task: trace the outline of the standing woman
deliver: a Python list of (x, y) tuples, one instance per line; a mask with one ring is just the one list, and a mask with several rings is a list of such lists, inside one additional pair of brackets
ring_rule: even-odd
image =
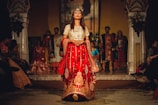
[(63, 34), (62, 43), (64, 52), (64, 56), (60, 62), (58, 70), (58, 73), (62, 76), (64, 83), (64, 90), (62, 99), (65, 100), (72, 100), (76, 101), (89, 100), (94, 98), (94, 85), (96, 81), (95, 74), (95, 72), (98, 72), (98, 68), (92, 57), (91, 52), (89, 37), (89, 33), (87, 27), (85, 26), (83, 14), (81, 9), (78, 8), (74, 10), (72, 14), (72, 18), (71, 23), (66, 25)]

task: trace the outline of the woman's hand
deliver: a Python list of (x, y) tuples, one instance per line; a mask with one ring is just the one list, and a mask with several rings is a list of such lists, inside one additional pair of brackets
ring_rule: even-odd
[(78, 46), (82, 44), (86, 42), (83, 40), (71, 40), (68, 42), (71, 42), (75, 44), (77, 46)]
[(82, 44), (86, 42), (83, 40), (77, 40), (77, 45), (76, 43), (77, 46)]

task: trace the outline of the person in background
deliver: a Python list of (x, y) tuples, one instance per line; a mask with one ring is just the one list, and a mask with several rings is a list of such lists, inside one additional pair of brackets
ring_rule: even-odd
[(136, 76), (134, 77), (138, 80), (137, 81), (144, 84), (142, 88), (145, 89), (150, 90), (150, 93), (153, 93), (153, 97), (154, 99), (158, 99), (158, 84), (157, 86), (158, 80), (158, 69), (157, 71), (158, 65), (158, 41), (156, 40), (154, 40), (151, 46), (148, 50), (147, 58), (146, 62), (143, 63), (146, 65), (142, 65), (142, 68), (140, 68), (141, 71), (131, 74), (131, 75)]
[(115, 72), (118, 67), (118, 61), (117, 63), (118, 57), (117, 44), (118, 44), (117, 42), (117, 38), (115, 33), (111, 33), (112, 43), (112, 62), (113, 72)]
[(48, 74), (50, 72), (50, 68), (48, 63), (46, 61), (45, 55), (46, 51), (45, 46), (44, 48), (41, 44), (41, 41), (37, 41), (37, 44), (34, 49), (33, 54), (33, 61), (31, 65), (31, 73), (36, 74), (41, 74), (39, 75), (44, 74)]
[(55, 27), (54, 30), (54, 35), (53, 33), (54, 41), (54, 55), (50, 60), (50, 64), (53, 69), (54, 72), (58, 72), (56, 71), (59, 63), (62, 58), (62, 56), (60, 56), (60, 52), (61, 42), (62, 36), (59, 32), (59, 28), (57, 27)]
[(13, 79), (11, 78), (13, 78), (12, 75), (12, 71), (7, 58), (8, 56), (8, 48), (7, 46), (10, 40), (8, 39), (10, 38), (1, 38), (0, 41), (0, 84), (2, 84), (0, 87), (0, 92), (6, 91), (10, 90), (9, 91), (14, 89)]
[(117, 50), (117, 66), (118, 64), (117, 70), (126, 70), (126, 65), (127, 67), (126, 63), (127, 65), (126, 51), (126, 43), (127, 45), (126, 40), (124, 36), (122, 31), (120, 30), (118, 30), (117, 35), (117, 44), (116, 48)]
[(105, 67), (105, 71), (111, 72), (109, 73), (112, 74), (113, 72), (113, 66), (112, 62), (113, 64), (112, 60), (113, 62), (112, 57), (112, 37), (110, 31), (110, 27), (109, 26), (105, 26), (105, 33), (101, 35), (101, 40), (102, 46), (101, 44), (102, 48), (102, 51), (101, 49), (102, 55), (102, 65), (104, 69)]
[(26, 87), (24, 86), (32, 85), (31, 81), (30, 80), (26, 74), (25, 73), (23, 69), (22, 71), (22, 68), (13, 60), (12, 59), (10, 56), (9, 51), (8, 45), (10, 45), (7, 43), (10, 43), (10, 39), (8, 42), (8, 38), (4, 39), (0, 44), (1, 48), (0, 47), (1, 58), (2, 64), (4, 63), (4, 64), (9, 66), (7, 67), (8, 68), (4, 67), (4, 65), (1, 66), (1, 67), (3, 66), (3, 68), (9, 72), (7, 73), (11, 72), (11, 76), (14, 87), (21, 89), (23, 89)]
[(16, 40), (11, 40), (10, 44), (9, 45), (9, 54), (11, 59), (19, 65), (22, 69), (22, 71), (23, 69), (25, 73), (28, 74), (30, 70), (30, 66), (28, 62), (25, 60), (20, 58), (19, 48)]
[(51, 30), (47, 30), (45, 34), (43, 36), (42, 41), (42, 45), (41, 46), (45, 47), (45, 59), (47, 64), (51, 63), (50, 62), (50, 58), (53, 58), (54, 56), (54, 38), (50, 31)]
[(156, 81), (158, 81), (158, 69), (157, 71), (158, 65), (158, 41), (156, 40), (154, 40), (152, 44), (151, 48), (149, 48), (147, 60), (148, 65), (144, 73), (144, 74), (150, 82), (149, 81), (149, 86), (150, 86), (152, 91), (156, 91), (157, 85)]
[(97, 47), (96, 49), (95, 42), (93, 41), (90, 42), (91, 46), (91, 50), (92, 56), (98, 67), (100, 67), (99, 56), (99, 51)]
[(64, 56), (60, 62), (59, 65), (60, 65), (58, 68), (58, 73), (62, 76), (64, 84), (64, 89), (62, 99), (64, 100), (81, 101), (85, 100), (89, 100), (93, 99), (95, 95), (94, 92), (95, 92), (94, 89), (96, 81), (95, 71), (96, 72), (98, 72), (99, 69), (94, 60), (92, 57), (90, 45), (89, 36), (89, 32), (87, 27), (85, 26), (83, 14), (82, 10), (78, 8), (77, 8), (73, 11), (72, 15), (71, 19), (72, 19), (70, 24), (67, 24), (64, 29), (62, 41), (63, 48), (64, 52)]

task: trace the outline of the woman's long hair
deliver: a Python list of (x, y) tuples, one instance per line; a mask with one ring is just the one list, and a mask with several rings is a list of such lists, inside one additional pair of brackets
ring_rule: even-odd
[(84, 30), (85, 30), (85, 26), (84, 17), (83, 13), (81, 9), (78, 8), (74, 10), (72, 14), (71, 19), (70, 26), (71, 24), (71, 29), (74, 29), (74, 24), (75, 26), (74, 20), (75, 20), (73, 16), (74, 16), (74, 12), (78, 9), (80, 12), (81, 10), (82, 18), (80, 20), (80, 24), (83, 29)]

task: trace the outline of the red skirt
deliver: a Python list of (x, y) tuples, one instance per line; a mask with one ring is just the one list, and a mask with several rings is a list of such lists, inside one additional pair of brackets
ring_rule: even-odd
[(64, 88), (63, 99), (68, 99), (66, 98), (72, 96), (74, 93), (86, 98), (88, 100), (93, 98), (94, 96), (94, 84), (96, 80), (95, 79), (95, 72), (94, 74), (91, 70), (91, 66), (89, 57), (87, 49), (85, 44), (79, 45), (81, 46), (76, 46), (75, 44), (71, 43), (69, 43), (67, 47), (67, 50), (65, 56), (64, 56), (59, 64), (58, 71), (59, 74), (62, 75), (65, 87), (64, 85)]

